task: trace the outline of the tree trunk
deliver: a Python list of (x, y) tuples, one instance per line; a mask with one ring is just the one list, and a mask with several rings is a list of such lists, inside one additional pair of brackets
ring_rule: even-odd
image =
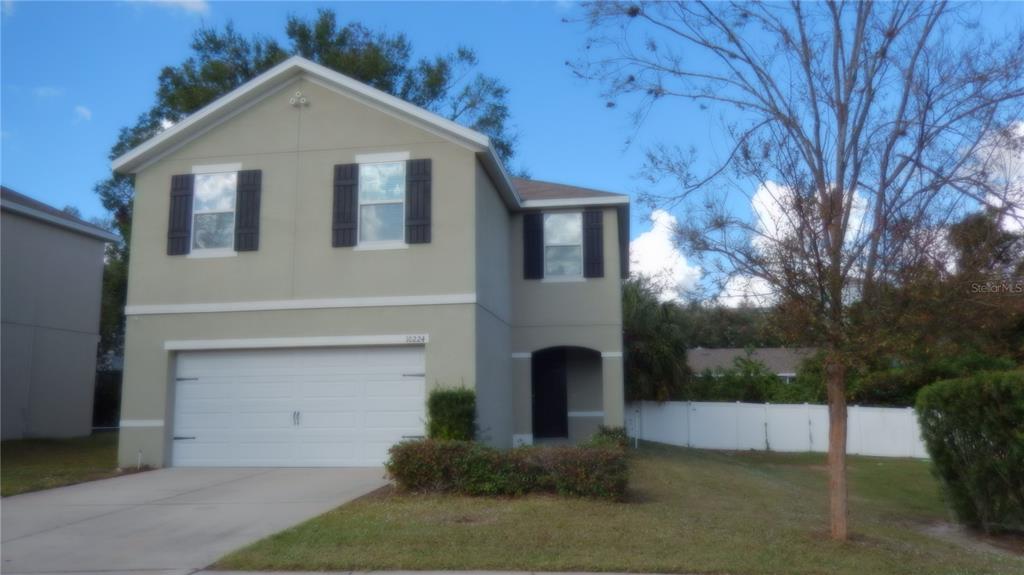
[(829, 448), (828, 457), (831, 537), (835, 540), (845, 541), (848, 537), (848, 510), (847, 503), (848, 495), (846, 465), (847, 427), (847, 418), (845, 366), (837, 354), (832, 353), (826, 361), (826, 381), (829, 409)]

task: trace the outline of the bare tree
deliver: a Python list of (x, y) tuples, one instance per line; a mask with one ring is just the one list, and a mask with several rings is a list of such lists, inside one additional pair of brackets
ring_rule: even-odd
[(639, 98), (638, 122), (657, 104), (674, 98), (724, 110), (726, 154), (698, 168), (699, 152), (664, 143), (648, 151), (645, 173), (654, 181), (668, 180), (672, 192), (645, 197), (654, 206), (686, 210), (676, 233), (678, 241), (723, 283), (737, 276), (768, 291), (766, 295), (825, 347), (830, 427), (828, 463), (832, 538), (847, 539), (846, 422), (846, 369), (856, 351), (872, 335), (853, 332), (849, 316), (852, 302), (863, 308), (883, 286), (899, 283), (901, 271), (924, 259), (951, 219), (985, 204), (1009, 214), (1007, 195), (992, 189), (990, 142), (1010, 137), (1014, 123), (1024, 118), (1024, 36), (1021, 32), (987, 41), (961, 10), (943, 3), (898, 2), (881, 4), (846, 2), (807, 3), (597, 2), (585, 7), (591, 33), (584, 58), (572, 66), (581, 76), (606, 83), (609, 98)]

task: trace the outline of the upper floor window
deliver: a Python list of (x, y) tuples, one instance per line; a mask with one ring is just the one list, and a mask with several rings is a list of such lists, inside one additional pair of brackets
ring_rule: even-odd
[(193, 251), (206, 250), (229, 251), (234, 249), (237, 173), (233, 172), (196, 174), (194, 178), (194, 189), (192, 219), (192, 243), (191, 247)]
[(361, 164), (359, 168), (358, 191), (359, 212), (358, 223), (359, 244), (386, 242), (403, 242), (405, 237), (406, 162), (387, 162), (383, 163)]
[(582, 213), (544, 213), (544, 278), (570, 278), (583, 277), (583, 238)]

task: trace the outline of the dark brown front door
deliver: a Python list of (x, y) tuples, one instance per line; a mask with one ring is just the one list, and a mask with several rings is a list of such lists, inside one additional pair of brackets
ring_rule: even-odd
[(557, 348), (535, 352), (532, 357), (532, 390), (533, 434), (535, 438), (563, 438), (568, 437), (566, 352), (561, 348)]

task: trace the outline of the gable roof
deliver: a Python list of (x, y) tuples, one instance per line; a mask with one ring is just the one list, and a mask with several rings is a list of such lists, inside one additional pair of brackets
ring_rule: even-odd
[(511, 209), (550, 207), (629, 204), (628, 196), (590, 189), (543, 181), (509, 177), (488, 136), (304, 58), (293, 56), (245, 83), (114, 160), (111, 165), (115, 172), (126, 174), (134, 173), (190, 141), (254, 103), (272, 94), (288, 82), (299, 77), (309, 77), (374, 108), (411, 123), (475, 152)]
[(5, 186), (0, 186), (0, 206), (3, 210), (22, 215), (101, 240), (111, 242), (118, 241), (118, 237), (103, 229), (54, 207), (17, 192)]
[[(801, 362), (817, 352), (817, 348), (755, 348), (751, 350), (751, 358), (764, 364), (773, 374), (795, 374)], [(687, 350), (687, 363), (694, 373), (700, 373), (706, 370), (727, 369), (733, 368), (735, 359), (747, 357), (748, 350), (744, 348), (694, 348)]]
[(301, 77), (309, 77), (376, 109), (409, 122), (475, 152), (509, 204), (518, 207), (521, 203), (499, 157), (491, 144), (490, 139), (485, 135), (302, 57), (293, 56), (250, 80), (112, 161), (112, 170), (122, 174), (131, 174), (204, 133), (209, 129), (231, 117), (245, 107), (270, 95), (289, 81)]
[(590, 205), (604, 205), (629, 204), (628, 196), (605, 191), (545, 181), (513, 177), (512, 182), (523, 202), (523, 207), (548, 207)]

